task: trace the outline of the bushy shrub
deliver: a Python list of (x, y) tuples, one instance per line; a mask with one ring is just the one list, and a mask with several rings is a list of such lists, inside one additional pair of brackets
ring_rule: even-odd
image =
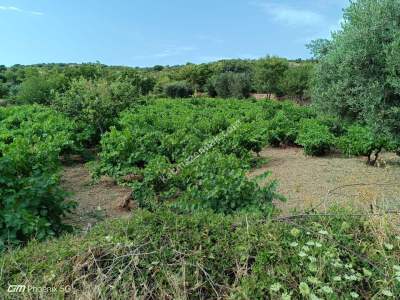
[(251, 79), (250, 75), (246, 73), (232, 73), (236, 75), (233, 76), (230, 91), (231, 89), (231, 97), (239, 99), (244, 99), (249, 97), (250, 95), (251, 90), (252, 86)]
[(283, 102), (269, 102), (266, 106), (266, 115), (268, 122), (266, 128), (266, 135), (269, 144), (275, 147), (283, 145), (293, 145), (296, 141), (298, 133), (300, 120), (304, 118), (311, 118), (315, 116), (311, 109), (307, 107), (301, 107), (289, 101)]
[(40, 240), (57, 234), (67, 227), (62, 224), (62, 216), (73, 208), (73, 203), (64, 201), (65, 193), (59, 188), (58, 163), (59, 155), (71, 150), (74, 146), (74, 138), (75, 124), (63, 116), (50, 109), (37, 106), (21, 106), (17, 107), (0, 108), (0, 219), (0, 250), (7, 245), (18, 244), (34, 237)]
[(208, 79), (205, 85), (205, 89), (209, 97), (215, 97), (217, 96), (217, 92), (215, 88), (215, 82), (216, 76), (212, 76), (212, 77)]
[(272, 201), (276, 199), (284, 199), (276, 193), (276, 182), (271, 182), (262, 188), (258, 185), (257, 181), (248, 179), (242, 162), (232, 155), (226, 155), (216, 152), (210, 152), (201, 157), (191, 165), (183, 169), (178, 180), (178, 188), (183, 183), (187, 185), (181, 197), (174, 206), (180, 208), (191, 211), (199, 209), (210, 209), (215, 212), (222, 213), (231, 213), (241, 210), (272, 212), (273, 208)]
[(62, 90), (65, 83), (65, 76), (57, 74), (53, 74), (50, 76), (46, 76), (36, 75), (28, 78), (22, 82), (20, 86), (18, 86), (18, 91), (15, 98), (17, 103), (22, 104), (31, 104), (35, 103), (40, 104), (50, 104), (55, 92)]
[(235, 129), (230, 135), (228, 139), (218, 147), (222, 152), (235, 154), (236, 157), (240, 158), (244, 158), (249, 155), (250, 150), (258, 155), (259, 155), (263, 147), (266, 146), (266, 130), (265, 125), (267, 122), (259, 120), (255, 120), (253, 121), (249, 120), (246, 122), (245, 118)]
[(106, 132), (110, 126), (115, 124), (119, 113), (124, 110), (137, 104), (137, 100), (140, 95), (137, 88), (128, 81), (122, 79), (110, 82), (104, 79), (92, 80), (82, 78), (72, 81), (68, 90), (64, 93), (58, 93), (52, 103), (53, 107), (57, 110), (76, 120), (91, 143), (95, 143), (100, 139), (100, 135)]
[(171, 98), (187, 98), (192, 96), (193, 94), (193, 89), (190, 85), (189, 83), (182, 81), (180, 82), (175, 82), (169, 83), (164, 86), (164, 91), (165, 95)]
[(245, 73), (239, 73), (227, 72), (214, 76), (208, 84), (212, 86), (208, 86), (209, 95), (211, 96), (215, 93), (218, 97), (225, 98), (235, 98), (240, 99), (249, 97), (251, 89), (251, 80), (249, 75)]
[(8, 96), (9, 92), (9, 86), (7, 84), (0, 81), (0, 99), (2, 99)]
[(320, 114), (317, 118), (318, 122), (328, 127), (330, 132), (336, 137), (339, 137), (346, 133), (346, 123), (342, 120), (337, 117), (328, 115)]
[(304, 147), (305, 154), (318, 156), (323, 155), (329, 152), (335, 143), (335, 139), (334, 135), (330, 132), (328, 126), (321, 124), (318, 120), (312, 119), (304, 119), (301, 123), (298, 137), (296, 143)]
[(307, 106), (301, 106), (291, 101), (284, 101), (282, 102), (278, 102), (278, 108), (286, 113), (286, 115), (290, 117), (294, 122), (298, 122), (302, 119), (311, 118), (316, 118), (317, 116), (316, 112), (311, 107)]
[(267, 140), (270, 145), (276, 147), (283, 145), (292, 145), (296, 140), (298, 132), (298, 124), (294, 121), (283, 111), (278, 111), (275, 116), (267, 125)]
[[(102, 147), (97, 175), (107, 174), (120, 179), (128, 174), (138, 174), (143, 180), (130, 183), (134, 191), (134, 196), (141, 206), (153, 209), (164, 202), (182, 203), (181, 207), (209, 208), (221, 212), (228, 213), (246, 208), (255, 207), (265, 209), (275, 197), (273, 183), (261, 190), (256, 183), (246, 178), (246, 173), (253, 160), (251, 151), (260, 152), (262, 147), (266, 143), (262, 117), (263, 112), (256, 104), (237, 100), (226, 101), (222, 100), (198, 99), (194, 101), (177, 100), (173, 101), (159, 100), (152, 104), (123, 114), (119, 126), (103, 136), (101, 143)], [(221, 188), (217, 187), (216, 181), (220, 182)]]
[(216, 75), (211, 79), (210, 83), (212, 84), (212, 88), (211, 91), (215, 91), (215, 93), (218, 97), (225, 98), (229, 98), (231, 95), (231, 89), (233, 73), (221, 73), (223, 74)]
[[(136, 70), (128, 68), (126, 70), (120, 71), (115, 72), (110, 74), (112, 75), (106, 78), (111, 82), (122, 82), (126, 84), (130, 85), (130, 91), (129, 89), (130, 96), (135, 95), (141, 95), (145, 96), (151, 93), (155, 87), (156, 81), (154, 77), (148, 74), (141, 74)], [(126, 93), (126, 89), (125, 90)]]
[(212, 70), (211, 70), (209, 65), (207, 64), (201, 64), (197, 65), (193, 64), (186, 64), (186, 65), (180, 68), (178, 72), (178, 76), (180, 80), (184, 80), (190, 83), (193, 88), (194, 88), (195, 92), (202, 91), (204, 90), (204, 86), (209, 78), (210, 78), (212, 74)]
[(295, 99), (302, 101), (309, 99), (309, 89), (313, 66), (312, 64), (300, 64), (302, 65), (290, 67), (283, 75), (279, 83), (280, 88), (282, 93)]
[[(347, 130), (346, 134), (339, 139), (338, 145), (342, 152), (347, 155), (362, 156), (368, 156), (367, 164), (375, 165), (381, 151), (386, 148), (389, 148), (389, 141), (387, 137), (383, 134), (378, 136), (369, 128), (365, 126), (359, 125), (351, 125)], [(374, 159), (371, 155), (375, 154)]]

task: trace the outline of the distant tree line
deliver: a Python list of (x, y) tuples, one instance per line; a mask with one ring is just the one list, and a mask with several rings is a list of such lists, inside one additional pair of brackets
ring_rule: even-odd
[(309, 99), (310, 81), (314, 61), (304, 61), (300, 60), (292, 61), (283, 58), (273, 57), (266, 57), (258, 60), (243, 60), (239, 59), (225, 60), (204, 64), (188, 64), (180, 66), (155, 66), (151, 68), (138, 68), (107, 66), (99, 63), (91, 64), (41, 64), (28, 66), (16, 65), (10, 67), (0, 66), (0, 99), (10, 99), (19, 103), (36, 103), (49, 104), (54, 98), (55, 93), (62, 93), (69, 89), (74, 81), (83, 79), (88, 81), (105, 80), (109, 82), (125, 80), (133, 84), (137, 95), (151, 95), (181, 98), (207, 94), (211, 97), (234, 98), (247, 98), (253, 93), (259, 93), (281, 97), (285, 96), (296, 100), (303, 101)]

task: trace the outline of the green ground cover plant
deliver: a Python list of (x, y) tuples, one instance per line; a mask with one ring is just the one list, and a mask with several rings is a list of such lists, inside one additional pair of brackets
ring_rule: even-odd
[(328, 153), (334, 147), (335, 143), (335, 139), (334, 135), (330, 132), (329, 127), (321, 123), (315, 119), (303, 119), (300, 123), (300, 128), (297, 140), (297, 144), (303, 146), (305, 154), (309, 155), (320, 156)]
[[(154, 212), (139, 209), (129, 220), (117, 220), (102, 224), (85, 236), (66, 236), (61, 239), (44, 243), (32, 242), (24, 249), (7, 254), (0, 258), (2, 269), (0, 295), (5, 295), (9, 284), (24, 284), (34, 286), (49, 286), (57, 288), (55, 293), (24, 294), (45, 299), (64, 297), (73, 299), (83, 297), (104, 299), (111, 298), (182, 299), (351, 299), (394, 299), (399, 293), (400, 259), (399, 255), (400, 239), (388, 226), (385, 235), (376, 236), (376, 229), (369, 219), (349, 216), (348, 211), (336, 211), (334, 216), (328, 217), (317, 216), (285, 222), (277, 222), (252, 213), (243, 213), (227, 216), (206, 210), (188, 214), (177, 214), (165, 208)], [(67, 286), (69, 293), (63, 292)]]
[(76, 125), (65, 117), (51, 109), (35, 105), (30, 106), (23, 106), (0, 108), (0, 220), (0, 252), (7, 245), (17, 245), (26, 241), (33, 237), (41, 240), (58, 234), (67, 228), (62, 223), (62, 217), (74, 207), (73, 203), (64, 201), (65, 193), (59, 188), (59, 155), (72, 151), (78, 138), (75, 134)]
[(121, 181), (126, 175), (133, 174), (142, 179), (127, 184), (133, 188), (133, 196), (142, 206), (154, 208), (158, 204), (174, 199), (175, 206), (186, 209), (212, 208), (214, 211), (227, 213), (241, 209), (258, 207), (264, 210), (268, 205), (272, 210), (272, 200), (280, 198), (275, 192), (275, 182), (261, 189), (255, 181), (246, 178), (246, 173), (256, 161), (255, 155), (266, 145), (265, 126), (269, 115), (274, 114), (275, 106), (249, 101), (209, 99), (177, 100), (173, 101), (160, 99), (149, 105), (125, 112), (121, 117), (120, 124), (102, 137), (101, 145), (100, 162), (96, 168), (96, 176), (109, 175)]
[(372, 130), (366, 126), (362, 126), (356, 124), (349, 127), (344, 135), (340, 138), (338, 142), (338, 146), (344, 154), (358, 156), (365, 156), (368, 158), (367, 163), (373, 165), (374, 165), (378, 159), (380, 152), (384, 150), (391, 150), (391, 143), (388, 137), (384, 135), (377, 134)]

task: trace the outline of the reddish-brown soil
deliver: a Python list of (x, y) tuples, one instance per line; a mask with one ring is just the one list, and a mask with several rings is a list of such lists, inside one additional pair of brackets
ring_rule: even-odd
[(65, 166), (63, 171), (62, 180), (62, 187), (71, 194), (69, 198), (77, 202), (78, 206), (72, 215), (68, 216), (68, 222), (82, 228), (91, 227), (96, 223), (106, 218), (124, 217), (129, 216), (130, 212), (119, 207), (121, 199), (130, 194), (131, 190), (128, 188), (119, 186), (115, 184), (110, 180), (102, 180), (98, 183), (94, 183), (88, 170), (84, 164), (77, 164), (70, 166)]

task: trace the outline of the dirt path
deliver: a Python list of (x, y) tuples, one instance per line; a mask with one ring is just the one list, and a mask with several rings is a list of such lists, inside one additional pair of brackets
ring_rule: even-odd
[(382, 160), (386, 161), (386, 167), (372, 167), (365, 165), (365, 158), (349, 158), (338, 156), (332, 156), (319, 158), (305, 156), (301, 148), (290, 148), (284, 149), (268, 148), (262, 151), (261, 156), (270, 160), (264, 167), (252, 171), (250, 178), (268, 171), (272, 171), (272, 178), (279, 180), (279, 191), (288, 198), (287, 202), (278, 204), (284, 215), (294, 211), (303, 211), (311, 207), (318, 206), (318, 210), (323, 211), (331, 205), (347, 203), (363, 210), (370, 210), (372, 205), (373, 209), (394, 210), (400, 210), (400, 157), (390, 153), (385, 153)]
[(129, 216), (130, 212), (122, 209), (118, 207), (120, 200), (130, 193), (130, 189), (116, 185), (110, 181), (102, 181), (93, 185), (89, 171), (82, 163), (70, 166), (65, 166), (62, 176), (62, 187), (71, 194), (70, 198), (78, 203), (78, 206), (74, 213), (68, 218), (68, 222), (79, 227), (84, 228), (93, 226), (94, 224), (107, 218), (112, 218)]

